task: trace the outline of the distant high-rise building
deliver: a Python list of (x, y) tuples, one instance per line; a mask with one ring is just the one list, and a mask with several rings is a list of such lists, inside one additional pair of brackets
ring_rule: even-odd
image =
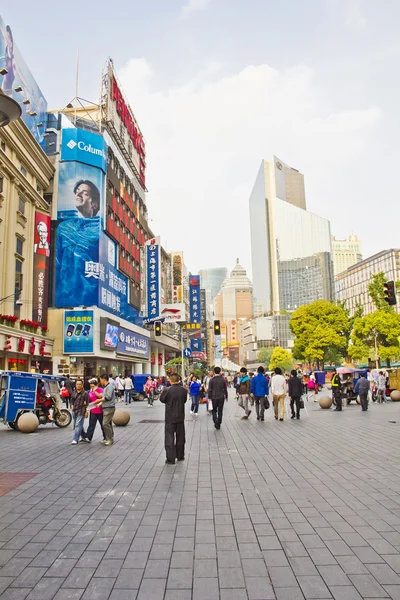
[(362, 246), (361, 242), (356, 235), (353, 234), (344, 240), (335, 239), (337, 238), (332, 235), (332, 253), (334, 273), (335, 277), (338, 274), (343, 272), (350, 267), (362, 260)]
[(270, 161), (262, 161), (250, 198), (250, 214), (253, 282), (254, 295), (264, 308), (264, 313), (278, 314), (281, 310), (292, 311), (301, 305), (319, 299), (331, 300), (333, 296), (333, 275), (330, 222), (307, 211), (303, 175), (273, 156)]
[(228, 271), (226, 267), (217, 268), (203, 269), (199, 271), (200, 279), (200, 283), (201, 289), (206, 290), (206, 301), (208, 307), (212, 306), (215, 298), (219, 292), (222, 284), (228, 275)]

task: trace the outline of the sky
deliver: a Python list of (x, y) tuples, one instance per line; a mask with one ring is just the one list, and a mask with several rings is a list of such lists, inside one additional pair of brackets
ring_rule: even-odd
[(193, 273), (202, 268), (225, 266), (232, 270), (237, 258), (251, 275), (250, 229), (248, 199), (262, 159), (275, 155), (304, 174), (308, 210), (330, 220), (332, 234), (341, 239), (355, 232), (362, 239), (364, 258), (389, 247), (399, 247), (399, 201), (394, 187), (399, 169), (400, 119), (399, 115), (400, 3), (396, 0), (287, 0), (283, 3), (267, 0), (149, 0), (142, 2), (121, 0), (117, 5), (103, 0), (80, 2), (58, 3), (42, 0), (39, 6), (23, 0), (8, 5), (1, 16), (12, 27), (15, 40), (48, 101), (49, 108), (63, 108), (75, 95), (76, 56), (79, 48), (79, 96), (95, 102), (99, 96), (101, 68), (111, 55), (120, 80), (146, 140), (149, 223), (155, 234), (160, 234), (167, 251), (184, 250), (186, 267)]

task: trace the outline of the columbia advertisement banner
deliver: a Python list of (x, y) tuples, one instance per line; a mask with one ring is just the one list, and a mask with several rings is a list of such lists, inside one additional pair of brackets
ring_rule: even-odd
[(58, 207), (58, 222), (56, 238), (56, 271), (55, 306), (59, 308), (75, 306), (97, 306), (100, 274), (99, 257), (99, 245), (100, 231), (102, 226), (101, 219), (104, 203), (104, 196), (105, 176), (102, 170), (94, 167), (77, 162), (62, 162), (59, 166)]
[(46, 132), (47, 112), (47, 103), (39, 87), (20, 52), (15, 42), (13, 33), (11, 27), (5, 24), (0, 16), (0, 69), (2, 73), (1, 87), (4, 94), (14, 99), (20, 104), (22, 111), (21, 118), (39, 144), (45, 139), (43, 134)]
[(34, 249), (33, 272), (33, 294), (32, 319), (43, 326), (47, 325), (48, 297), (49, 264), (50, 250), (50, 216), (39, 212), (35, 212)]
[(146, 242), (147, 282), (147, 315), (148, 319), (154, 319), (160, 317), (161, 289), (161, 280), (160, 267), (161, 263), (160, 250), (160, 238), (156, 237)]
[(96, 167), (106, 172), (107, 166), (107, 145), (103, 136), (92, 132), (73, 127), (71, 128), (64, 128), (62, 131), (61, 156), (61, 161), (76, 161)]
[(93, 353), (94, 349), (93, 341), (94, 317), (94, 311), (82, 311), (65, 311), (64, 316), (64, 347), (63, 351), (66, 354)]
[(189, 280), (190, 307), (190, 323), (200, 323), (201, 321), (200, 293), (200, 275), (190, 275)]

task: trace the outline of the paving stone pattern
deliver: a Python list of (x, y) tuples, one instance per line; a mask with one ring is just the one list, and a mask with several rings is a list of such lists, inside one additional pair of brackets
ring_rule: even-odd
[(300, 420), (275, 421), (270, 408), (265, 422), (256, 422), (254, 411), (247, 422), (240, 419), (243, 413), (231, 396), (221, 430), (216, 431), (203, 405), (199, 417), (186, 416), (186, 461), (173, 466), (164, 465), (163, 426), (160, 422), (143, 423), (139, 421), (163, 418), (163, 407), (157, 402), (152, 410), (137, 402), (128, 408), (133, 415), (129, 427), (116, 429), (116, 444), (110, 448), (100, 445), (98, 431), (92, 443), (71, 446), (72, 430), (47, 426), (28, 436), (0, 426), (0, 471), (36, 475), (28, 481), (17, 480), (18, 486), (0, 497), (0, 600), (288, 600), (321, 599), (350, 600), (389, 598), (400, 600), (400, 404), (373, 405), (366, 414), (353, 404), (340, 413), (319, 409), (317, 404), (309, 403)]

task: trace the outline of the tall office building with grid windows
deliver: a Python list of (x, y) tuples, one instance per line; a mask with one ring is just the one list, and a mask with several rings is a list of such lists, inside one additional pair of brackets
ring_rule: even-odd
[(320, 299), (332, 300), (333, 296), (333, 273), (330, 222), (312, 213), (307, 210), (303, 175), (273, 156), (270, 161), (262, 161), (250, 198), (250, 215), (252, 258), (253, 292), (258, 301), (262, 303), (265, 313), (278, 314), (282, 311), (293, 311), (301, 305)]

